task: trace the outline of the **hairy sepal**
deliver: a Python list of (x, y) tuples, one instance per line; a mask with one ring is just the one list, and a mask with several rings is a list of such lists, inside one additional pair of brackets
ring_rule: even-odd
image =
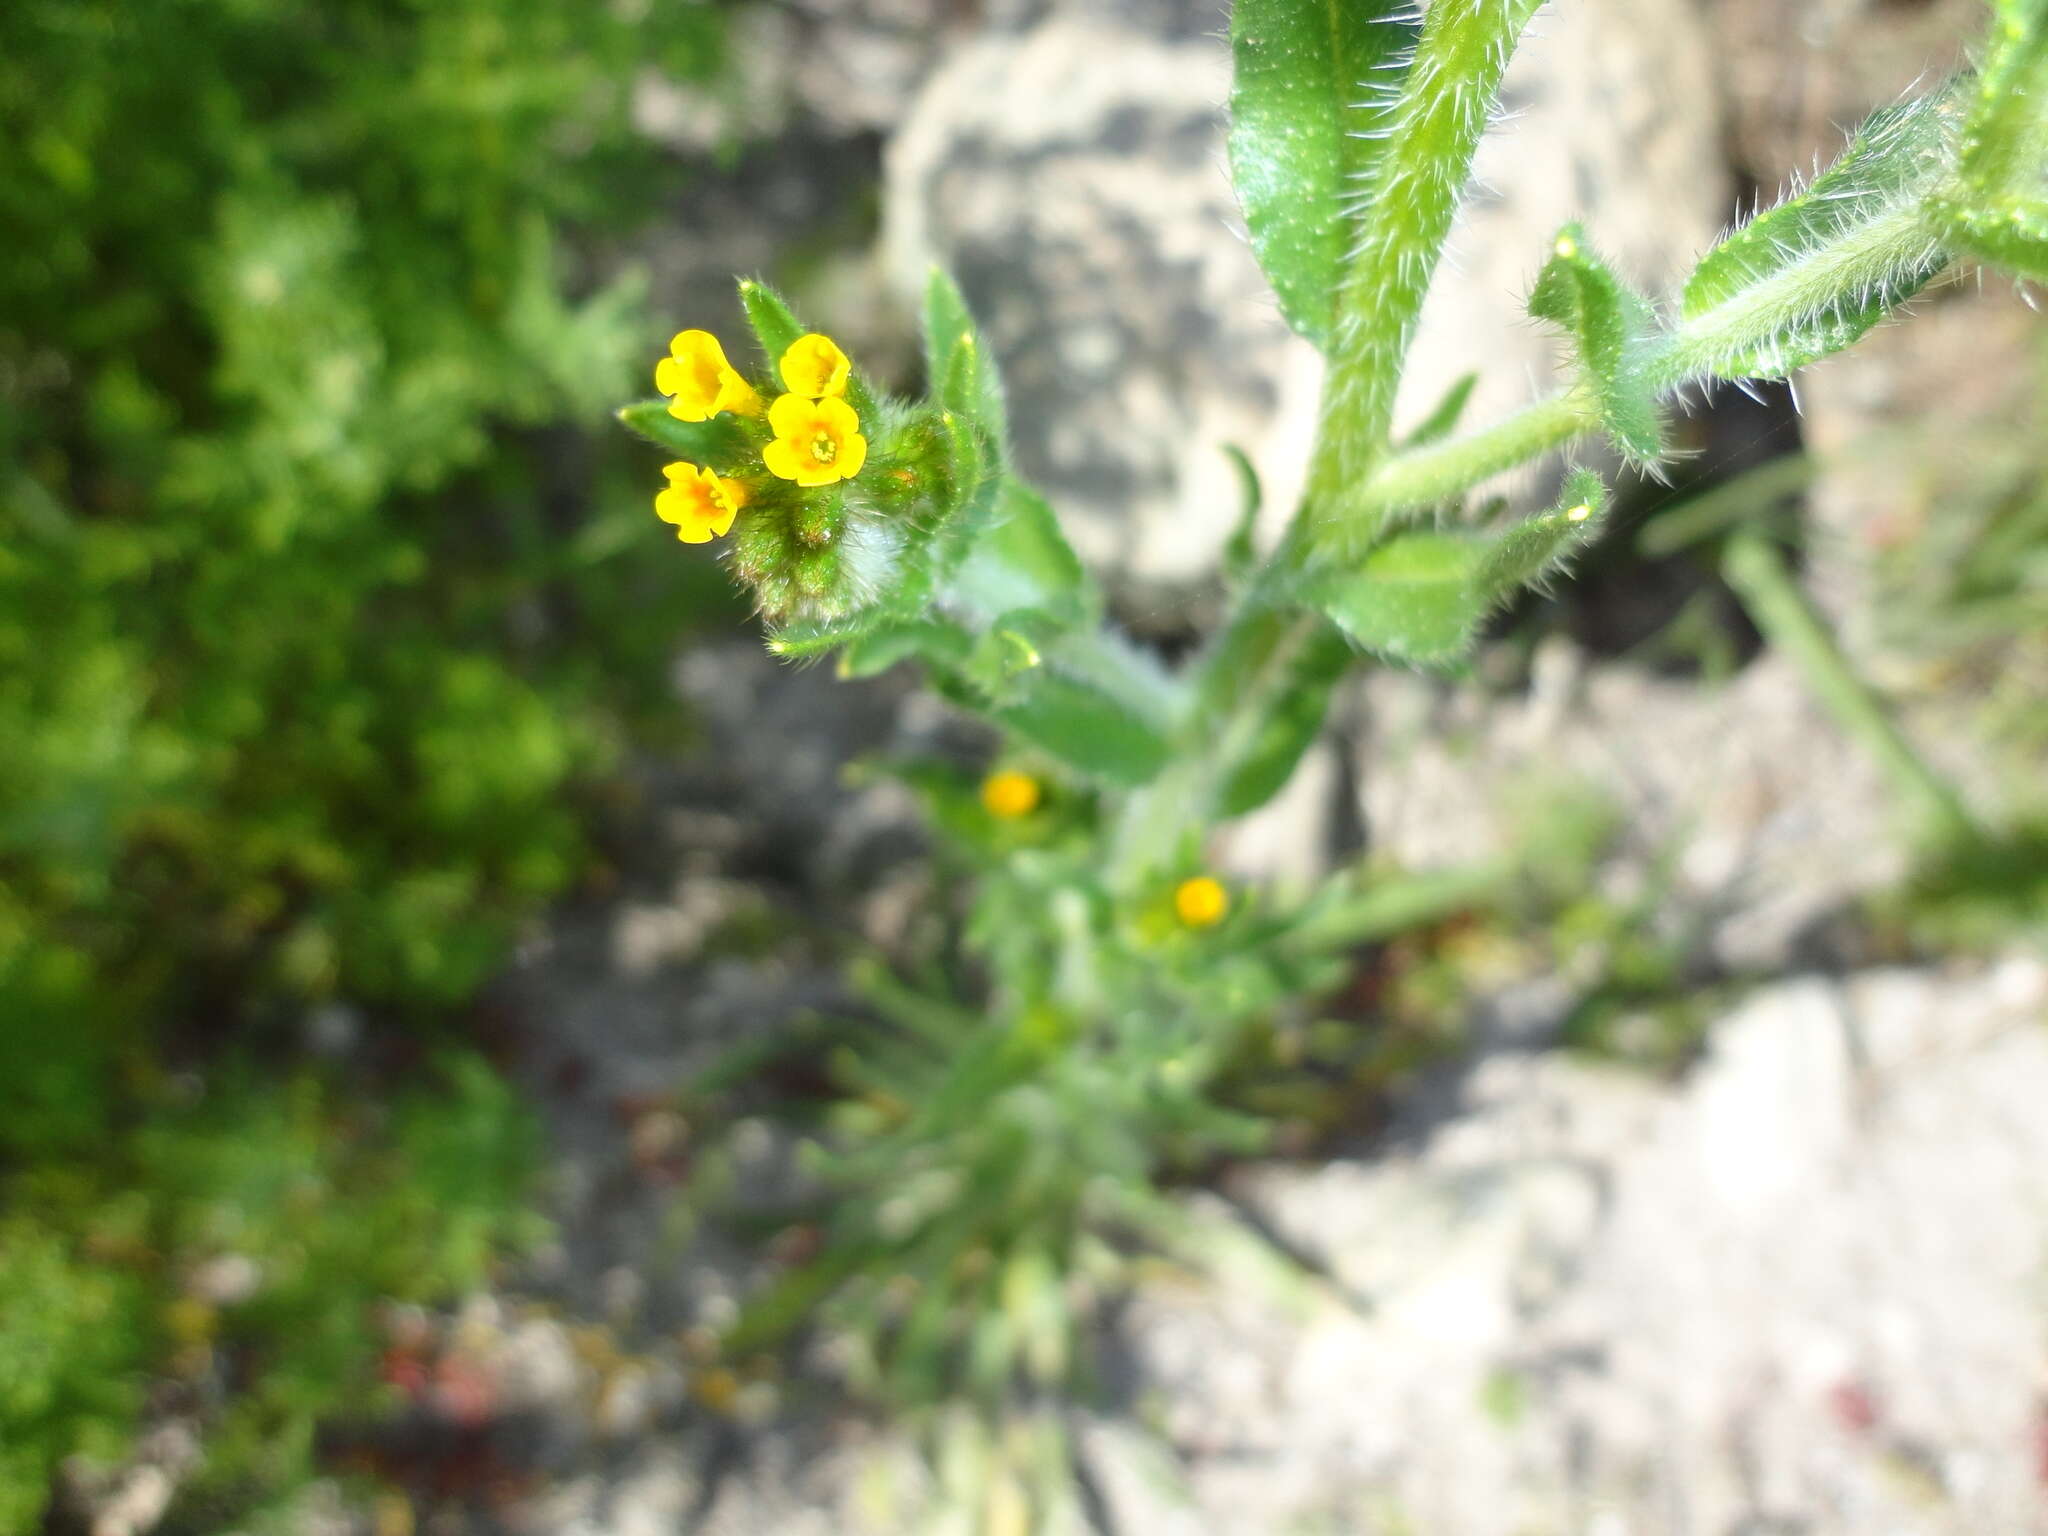
[(1358, 202), (1369, 190), (1387, 119), (1421, 26), (1407, 15), (1387, 15), (1384, 0), (1238, 0), (1232, 9), (1231, 34), (1234, 63), (1229, 150), (1231, 169), (1255, 254), (1274, 289), (1287, 322), (1299, 333), (1326, 350), (1336, 315), (1336, 293), (1354, 233)]
[(1650, 368), (1663, 338), (1650, 304), (1621, 281), (1591, 247), (1581, 226), (1569, 223), (1554, 239), (1552, 256), (1541, 271), (1528, 300), (1529, 314), (1557, 326), (1574, 344), (1582, 377), (1597, 401), (1604, 428), (1620, 455), (1639, 467), (1654, 466), (1665, 453), (1664, 427)]

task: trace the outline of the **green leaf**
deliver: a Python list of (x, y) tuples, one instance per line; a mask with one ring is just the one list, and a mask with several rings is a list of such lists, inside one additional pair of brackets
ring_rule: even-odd
[(776, 291), (760, 281), (748, 278), (738, 282), (739, 295), (748, 320), (778, 389), (780, 385), (779, 366), (784, 351), (810, 330), (794, 314), (786, 302)]
[(1285, 784), (1320, 731), (1333, 689), (1348, 667), (1354, 654), (1344, 634), (1332, 626), (1319, 629), (1292, 659), (1284, 684), (1276, 691), (1273, 708), (1260, 725), (1252, 745), (1226, 781), (1220, 796), (1220, 813), (1227, 818), (1244, 815), (1269, 801)]
[(1382, 18), (1377, 0), (1235, 0), (1231, 23), (1234, 66), (1228, 157), (1255, 252), (1293, 329), (1325, 349), (1335, 320), (1337, 287), (1354, 233), (1354, 211), (1379, 156), (1388, 101), (1400, 80), (1399, 67), (1418, 37), (1421, 23), (1404, 17)]
[(1723, 241), (1701, 261), (1684, 288), (1681, 329), (1661, 382), (1676, 383), (1690, 376), (1775, 378), (1848, 346), (1915, 293), (1947, 264), (1948, 255), (1928, 232), (1923, 202), (1947, 164), (1954, 111), (1946, 95), (1939, 94), (1872, 114), (1844, 154), (1810, 187), (1761, 214)]
[(1427, 418), (1412, 431), (1399, 445), (1403, 451), (1425, 446), (1448, 438), (1455, 430), (1479, 378), (1478, 372), (1468, 372), (1453, 383)]
[(1241, 496), (1241, 512), (1237, 523), (1223, 550), (1222, 559), (1224, 574), (1229, 581), (1241, 583), (1251, 575), (1257, 563), (1254, 535), (1263, 500), (1262, 485), (1256, 469), (1242, 449), (1233, 444), (1224, 444), (1224, 450), (1238, 476)]
[(927, 285), (924, 314), (927, 387), (941, 404), (973, 421), (994, 446), (1000, 458), (1006, 451), (1007, 431), (1004, 397), (998, 369), (955, 283), (941, 268), (933, 267)]
[(1067, 542), (1050, 507), (1041, 496), (1022, 482), (1005, 476), (997, 488), (991, 516), (947, 586), (946, 599), (985, 625), (1008, 612), (1037, 609), (1072, 627), (1091, 622), (1099, 611), (1099, 598), (1082, 564)]
[(1113, 695), (1052, 667), (1040, 667), (1022, 675), (1026, 682), (1011, 702), (990, 707), (988, 712), (1003, 726), (1078, 772), (1119, 787), (1132, 788), (1151, 780), (1163, 765), (1169, 752), (1165, 737)]
[(1411, 532), (1397, 536), (1372, 551), (1357, 570), (1322, 580), (1309, 590), (1308, 598), (1358, 645), (1375, 654), (1413, 664), (1445, 663), (1467, 651), (1487, 610), (1473, 581), (1486, 547), (1470, 538), (1432, 532)]
[(749, 453), (749, 445), (739, 424), (729, 414), (721, 414), (703, 422), (684, 422), (669, 413), (666, 400), (652, 399), (625, 406), (617, 412), (617, 419), (631, 431), (678, 457), (700, 465), (723, 469), (740, 461)]
[(1609, 497), (1599, 478), (1579, 469), (1568, 477), (1560, 503), (1488, 539), (1432, 532), (1408, 532), (1376, 548), (1356, 571), (1320, 580), (1305, 595), (1361, 647), (1394, 660), (1421, 665), (1450, 663), (1469, 649), (1488, 613), (1524, 588), (1554, 574), (1603, 531)]
[(1489, 607), (1511, 600), (1519, 591), (1553, 575), (1604, 532), (1610, 497), (1599, 477), (1586, 469), (1576, 469), (1567, 478), (1559, 502), (1547, 511), (1522, 520), (1491, 540), (1474, 574), (1474, 586), (1483, 603)]
[(839, 676), (859, 679), (876, 675), (905, 660), (921, 658), (950, 665), (964, 665), (972, 653), (973, 641), (960, 627), (941, 620), (917, 620), (898, 624), (884, 625), (847, 641), (838, 663)]
[(1660, 335), (1649, 304), (1628, 288), (1592, 250), (1580, 225), (1568, 223), (1555, 238), (1552, 256), (1541, 271), (1527, 304), (1531, 315), (1560, 327), (1574, 341), (1584, 376), (1599, 405), (1603, 424), (1618, 451), (1632, 463), (1648, 467), (1662, 458), (1665, 450), (1662, 416), (1648, 369)]

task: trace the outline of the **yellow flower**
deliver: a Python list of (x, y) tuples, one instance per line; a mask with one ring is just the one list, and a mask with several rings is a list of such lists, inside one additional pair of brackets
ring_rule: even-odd
[(860, 434), (857, 413), (842, 400), (828, 398), (812, 402), (792, 393), (778, 397), (769, 411), (769, 422), (775, 437), (763, 450), (763, 461), (771, 473), (805, 487), (818, 487), (854, 477), (866, 459), (868, 441)]
[(716, 337), (702, 330), (688, 330), (678, 333), (671, 341), (671, 355), (660, 360), (654, 373), (657, 391), (672, 398), (669, 405), (670, 414), (685, 422), (702, 422), (725, 410), (744, 415), (759, 415), (762, 406), (758, 394), (729, 364)]
[(744, 485), (687, 462), (676, 462), (663, 467), (670, 484), (654, 498), (657, 516), (677, 527), (680, 542), (703, 543), (728, 532), (738, 510), (746, 504), (748, 496)]
[(801, 337), (786, 349), (780, 360), (779, 371), (785, 386), (791, 393), (813, 399), (844, 394), (850, 372), (850, 360), (831, 338), (819, 333), (810, 333)]
[(1230, 898), (1224, 886), (1214, 878), (1204, 875), (1182, 881), (1175, 889), (1173, 902), (1176, 915), (1183, 924), (1192, 928), (1210, 927), (1221, 921), (1229, 910)]
[(1041, 787), (1038, 781), (1029, 775), (1015, 770), (1005, 770), (993, 774), (984, 780), (980, 792), (981, 803), (991, 815), (1001, 819), (1021, 819), (1036, 809), (1041, 802)]

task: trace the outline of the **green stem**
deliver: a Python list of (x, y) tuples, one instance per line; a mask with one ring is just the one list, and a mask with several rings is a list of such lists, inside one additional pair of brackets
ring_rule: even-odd
[(1433, 0), (1392, 120), (1391, 136), (1380, 159), (1357, 244), (1341, 281), (1320, 432), (1308, 478), (1308, 501), (1327, 505), (1343, 487), (1361, 481), (1388, 442), (1396, 393), (1410, 340), (1510, 55), (1539, 0)]
[[(1290, 678), (1291, 667), (1323, 621), (1319, 614), (1274, 606), (1263, 583), (1245, 596), (1200, 660), (1168, 767), (1124, 802), (1109, 860), (1111, 884), (1130, 890), (1173, 862), (1190, 830), (1203, 831), (1215, 824), (1223, 790), (1246, 756)], [(1269, 575), (1290, 565), (1284, 547), (1265, 568)]]
[(1746, 529), (1731, 537), (1723, 558), (1723, 573), (1766, 638), (1793, 662), (1814, 694), (1843, 730), (1876, 760), (1898, 798), (1910, 808), (1917, 835), (1939, 844), (1953, 845), (1978, 841), (1980, 832), (1957, 796), (1925, 762), (1846, 661), (1828, 627), (1800, 589), (1776, 548), (1766, 538)]
[(1453, 440), (1395, 454), (1383, 460), (1360, 486), (1335, 501), (1328, 519), (1318, 519), (1320, 546), (1340, 558), (1360, 553), (1383, 532), (1388, 519), (1440, 505), (1493, 476), (1529, 462), (1600, 428), (1598, 410), (1590, 391), (1575, 387), (1532, 403), (1488, 427)]

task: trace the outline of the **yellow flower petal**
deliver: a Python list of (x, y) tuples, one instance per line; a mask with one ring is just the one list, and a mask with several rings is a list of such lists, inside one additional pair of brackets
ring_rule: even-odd
[(778, 438), (763, 446), (763, 463), (770, 473), (781, 479), (798, 481), (801, 473), (797, 461), (794, 446), (787, 440)]
[(716, 337), (703, 330), (685, 330), (671, 339), (671, 356), (656, 365), (656, 388), (671, 397), (669, 414), (688, 422), (702, 422), (724, 410), (754, 415), (759, 409), (759, 399), (752, 387), (731, 368)]
[(702, 543), (726, 533), (748, 497), (744, 485), (687, 462), (676, 462), (663, 467), (671, 484), (655, 496), (656, 515), (677, 527), (679, 540), (689, 543)]
[(842, 400), (830, 398), (812, 402), (792, 393), (779, 397), (769, 409), (769, 424), (776, 438), (763, 449), (763, 462), (772, 474), (809, 488), (826, 486), (856, 474), (866, 461), (867, 441), (858, 431), (858, 414)]
[(820, 333), (811, 333), (799, 338), (786, 349), (780, 360), (779, 371), (786, 388), (796, 395), (813, 398), (841, 395), (845, 390), (850, 372), (850, 360), (831, 338)]
[(815, 418), (823, 428), (841, 438), (859, 432), (859, 416), (850, 405), (841, 399), (828, 398), (817, 401), (814, 407)]
[(812, 402), (798, 395), (784, 394), (776, 399), (769, 409), (768, 416), (769, 425), (777, 438), (793, 438), (803, 433), (814, 418), (815, 408)]

